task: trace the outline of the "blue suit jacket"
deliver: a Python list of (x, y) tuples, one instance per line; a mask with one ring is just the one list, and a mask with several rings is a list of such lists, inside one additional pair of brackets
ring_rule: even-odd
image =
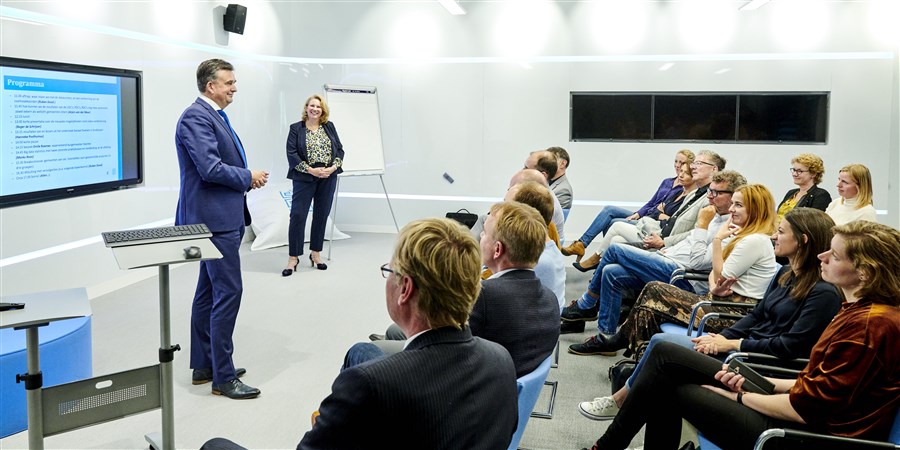
[(184, 111), (176, 126), (175, 140), (180, 169), (180, 191), (175, 220), (175, 225), (205, 223), (212, 232), (234, 231), (250, 224), (250, 216), (246, 205), (245, 194), (251, 187), (251, 172), (246, 168), (235, 139), (223, 118), (203, 99), (199, 98)]
[(446, 327), (428, 331), (415, 338), (404, 351), (355, 366), (341, 372), (332, 386), (332, 393), (320, 404), (320, 415), (311, 431), (307, 432), (298, 446), (298, 450), (396, 449), (498, 450), (507, 449), (517, 425), (517, 391), (514, 365), (507, 351), (499, 345), (473, 336), (468, 328), (462, 330)]

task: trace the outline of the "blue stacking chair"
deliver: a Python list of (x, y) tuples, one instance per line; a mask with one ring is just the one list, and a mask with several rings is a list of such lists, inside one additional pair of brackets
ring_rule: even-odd
[[(532, 411), (539, 397), (548, 375), (552, 364), (552, 355), (550, 355), (532, 372), (517, 379), (518, 403), (518, 425), (508, 448), (511, 450), (517, 449)], [(553, 384), (555, 395), (555, 381)], [(552, 413), (552, 399), (551, 401), (551, 415)], [(537, 417), (543, 417), (541, 414)]]

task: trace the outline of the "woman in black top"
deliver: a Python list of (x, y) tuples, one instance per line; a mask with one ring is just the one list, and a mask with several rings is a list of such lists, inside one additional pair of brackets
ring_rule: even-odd
[(824, 164), (821, 158), (811, 153), (804, 153), (792, 158), (790, 171), (794, 182), (799, 188), (789, 190), (777, 208), (778, 218), (776, 223), (780, 221), (788, 211), (796, 207), (808, 207), (824, 211), (831, 201), (830, 192), (818, 187), (824, 174)]
[(320, 255), (323, 245), (327, 218), (330, 213), (337, 181), (337, 175), (341, 173), (344, 154), (343, 148), (333, 123), (328, 120), (329, 110), (324, 98), (317, 93), (307, 98), (302, 115), (302, 120), (291, 125), (286, 145), (287, 158), (290, 167), (287, 177), (293, 180), (293, 188), (289, 230), (289, 260), (287, 266), (282, 272), (282, 276), (291, 276), (296, 269), (303, 251), (305, 226), (310, 204), (313, 203), (313, 219), (311, 227), (309, 260), (312, 266), (322, 270), (327, 269), (327, 265), (321, 262)]

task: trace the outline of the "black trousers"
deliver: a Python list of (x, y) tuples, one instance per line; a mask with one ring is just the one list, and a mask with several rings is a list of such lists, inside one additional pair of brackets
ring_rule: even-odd
[[(668, 342), (660, 342), (649, 355), (644, 367), (638, 375), (619, 412), (605, 433), (597, 442), (598, 449), (625, 449), (642, 426), (646, 425), (644, 448), (648, 450), (670, 450), (678, 448), (681, 432), (681, 418), (687, 419), (705, 437), (724, 449), (752, 449), (759, 435), (768, 428), (782, 428), (805, 429), (802, 424), (773, 419), (703, 387), (703, 384), (724, 387), (713, 377), (722, 367), (721, 361), (684, 347)], [(782, 448), (802, 448), (795, 443), (789, 443)]]
[(289, 256), (298, 256), (303, 254), (303, 246), (305, 239), (305, 228), (310, 204), (313, 204), (313, 218), (310, 233), (310, 251), (321, 251), (323, 247), (325, 230), (328, 216), (331, 210), (337, 182), (337, 174), (331, 176), (323, 179), (317, 178), (311, 181), (301, 181), (293, 180), (293, 188), (289, 227)]

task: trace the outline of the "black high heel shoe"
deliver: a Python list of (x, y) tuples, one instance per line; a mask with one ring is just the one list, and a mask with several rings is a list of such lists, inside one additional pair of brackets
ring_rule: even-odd
[(291, 276), (296, 270), (297, 266), (299, 263), (299, 258), (295, 263), (292, 268), (287, 268), (283, 269), (282, 274), (283, 277)]
[(310, 264), (311, 262), (311, 267), (314, 267), (319, 270), (327, 270), (327, 265), (324, 263), (316, 263), (314, 262), (311, 254), (309, 256)]

